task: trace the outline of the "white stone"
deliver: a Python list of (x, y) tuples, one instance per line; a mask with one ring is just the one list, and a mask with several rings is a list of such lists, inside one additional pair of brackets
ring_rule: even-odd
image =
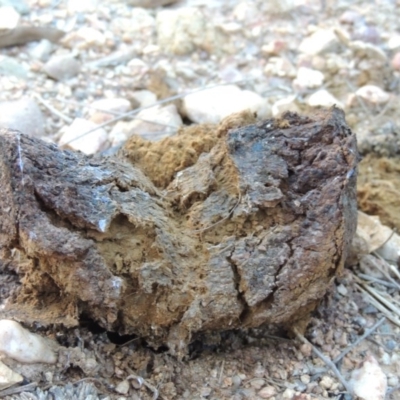
[(294, 8), (296, 7), (296, 1), (292, 0), (268, 0), (263, 3), (263, 7), (264, 7), (263, 11), (268, 13), (271, 14), (276, 14), (285, 13), (290, 11)]
[(142, 8), (134, 8), (130, 11), (131, 25), (131, 32), (136, 32), (151, 31), (155, 29), (156, 23), (155, 18), (146, 10)]
[(357, 368), (352, 372), (350, 384), (353, 390), (354, 394), (358, 396), (362, 400), (384, 400), (387, 386), (387, 380), (386, 376), (380, 367), (376, 359), (372, 356), (368, 355), (358, 368)]
[(91, 27), (85, 26), (71, 32), (65, 35), (60, 41), (63, 45), (72, 49), (76, 49), (83, 50), (90, 49), (93, 47), (100, 47), (104, 46), (106, 41), (106, 37), (103, 33), (98, 30)]
[(279, 57), (270, 57), (264, 69), (264, 73), (269, 76), (272, 75), (282, 77), (295, 77), (297, 73), (296, 69), (290, 62), (290, 61), (285, 58)]
[(68, 0), (68, 2), (67, 7), (70, 14), (73, 14), (81, 12), (92, 12), (96, 10), (98, 6), (99, 2), (98, 0)]
[(265, 384), (265, 380), (261, 378), (257, 378), (250, 380), (250, 386), (256, 389), (257, 390), (261, 389), (264, 385)]
[(235, 19), (239, 21), (247, 21), (251, 20), (255, 18), (259, 12), (256, 3), (250, 2), (247, 0), (245, 0), (236, 5), (232, 13)]
[(59, 142), (59, 146), (66, 146), (74, 150), (79, 150), (86, 154), (93, 154), (99, 151), (107, 140), (107, 134), (105, 130), (101, 128), (95, 130), (85, 135), (85, 133), (99, 126), (91, 121), (80, 118), (76, 118), (71, 125), (65, 128)]
[(28, 75), (28, 65), (25, 63), (23, 63), (16, 59), (15, 58), (3, 55), (0, 55), (0, 76), (14, 76), (21, 79), (27, 79)]
[(45, 123), (43, 115), (36, 101), (27, 97), (23, 97), (20, 100), (0, 102), (0, 127), (17, 130), (25, 134), (36, 137), (42, 137), (45, 133)]
[(43, 61), (47, 61), (48, 60), (50, 55), (53, 48), (53, 47), (52, 43), (48, 40), (47, 39), (43, 39), (42, 41), (36, 42), (33, 43), (29, 50), (29, 54), (32, 58)]
[(158, 45), (150, 44), (146, 46), (142, 49), (143, 56), (144, 55), (154, 54), (158, 55), (160, 52), (160, 48)]
[(399, 377), (395, 375), (391, 374), (388, 374), (388, 385), (394, 387), (399, 385)]
[(287, 42), (286, 41), (275, 39), (277, 40), (273, 40), (267, 44), (262, 46), (261, 48), (261, 52), (269, 56), (278, 54), (285, 50), (287, 46)]
[(359, 22), (362, 22), (364, 18), (359, 12), (352, 10), (347, 10), (339, 17), (339, 21), (343, 24), (347, 24), (352, 25)]
[(14, 29), (18, 24), (20, 17), (19, 13), (11, 6), (3, 6), (1, 7), (0, 8), (0, 31), (5, 30)]
[(139, 91), (135, 91), (130, 94), (131, 98), (139, 103), (140, 107), (145, 107), (153, 105), (157, 100), (157, 95), (152, 92), (148, 90), (137, 90)]
[(340, 108), (344, 109), (344, 105), (330, 93), (326, 90), (325, 89), (321, 89), (312, 94), (308, 97), (306, 101), (309, 106), (314, 107), (320, 106), (323, 107), (331, 107), (335, 105)]
[(120, 122), (114, 127), (110, 134), (110, 139), (112, 146), (116, 146), (125, 141), (130, 135), (140, 135), (146, 139), (155, 141), (171, 135), (175, 134), (182, 125), (182, 120), (174, 104), (162, 107), (160, 106), (156, 106), (143, 110), (136, 115), (134, 120), (130, 122)]
[(300, 67), (297, 72), (297, 75), (293, 82), (293, 86), (298, 90), (302, 90), (307, 89), (314, 88), (318, 87), (322, 85), (324, 80), (324, 74), (317, 70), (312, 69), (305, 67)]
[(183, 55), (188, 54), (199, 48), (211, 52), (217, 52), (222, 44), (222, 31), (216, 29), (212, 23), (199, 8), (191, 7), (182, 7), (182, 8), (171, 10), (163, 10), (158, 12), (156, 21), (157, 27), (158, 44), (164, 52), (172, 53), (178, 55)]
[(132, 60), (128, 62), (127, 67), (127, 75), (132, 76), (143, 76), (149, 70), (149, 66), (142, 60), (138, 58), (133, 58)]
[(319, 384), (322, 388), (327, 390), (331, 389), (332, 385), (334, 384), (334, 380), (329, 376), (323, 376)]
[(88, 114), (91, 121), (97, 124), (102, 124), (109, 120), (113, 119), (116, 115), (125, 113), (131, 109), (131, 104), (129, 100), (122, 98), (107, 98), (94, 101), (88, 109)]
[(124, 380), (119, 383), (118, 384), (115, 389), (118, 393), (125, 395), (129, 393), (130, 385), (128, 380)]
[(400, 258), (400, 235), (394, 231), (392, 231), (389, 237), (390, 238), (385, 241), (383, 245), (379, 247), (376, 251), (380, 256), (387, 260), (399, 260)]
[(375, 60), (380, 61), (385, 64), (388, 60), (386, 53), (379, 47), (370, 43), (365, 42), (361, 41), (354, 41), (349, 44), (350, 49), (354, 52), (357, 57), (362, 58), (366, 58)]
[(287, 111), (298, 112), (300, 112), (300, 110), (296, 103), (295, 103), (297, 95), (292, 95), (281, 99), (275, 102), (272, 107), (272, 114), (275, 118), (276, 117)]
[(400, 69), (400, 52), (396, 52), (393, 57), (391, 62), (393, 69), (399, 71)]
[(56, 80), (60, 81), (69, 79), (77, 75), (81, 69), (81, 65), (79, 61), (75, 59), (74, 55), (63, 55), (61, 56), (54, 56), (44, 65), (43, 69), (46, 74), (50, 77)]
[(308, 37), (305, 38), (301, 43), (299, 49), (300, 52), (310, 55), (314, 55), (321, 54), (327, 52), (335, 52), (338, 48), (340, 43), (338, 38), (333, 30), (329, 29), (318, 29)]
[(112, 148), (117, 147), (118, 147), (122, 144), (131, 136), (130, 131), (130, 123), (128, 122), (122, 121), (118, 121), (114, 126), (109, 135), (109, 139)]
[(271, 386), (265, 386), (265, 387), (261, 389), (258, 393), (258, 397), (259, 396), (263, 399), (269, 399), (272, 397), (276, 395), (276, 391), (275, 387)]
[(243, 27), (242, 26), (242, 25), (236, 22), (226, 22), (228, 23), (224, 23), (217, 26), (226, 33), (230, 34), (235, 33), (237, 33), (241, 31)]
[(396, 33), (395, 33), (388, 39), (387, 44), (388, 49), (392, 50), (396, 50), (400, 48), (400, 34)]
[(302, 382), (306, 384), (308, 384), (310, 381), (310, 375), (306, 374), (304, 374), (300, 376), (301, 383)]
[(191, 121), (198, 123), (219, 123), (222, 119), (231, 114), (249, 109), (257, 113), (260, 118), (265, 118), (269, 116), (270, 110), (268, 102), (260, 96), (254, 92), (246, 90), (242, 90), (235, 85), (225, 85), (208, 89), (191, 94), (185, 97), (183, 101), (183, 107), (185, 113)]
[(289, 388), (288, 388), (283, 392), (282, 397), (284, 399), (293, 399), (293, 398), (295, 395), (295, 391), (293, 389)]
[(390, 97), (390, 94), (386, 92), (377, 86), (373, 85), (365, 85), (360, 88), (356, 91), (356, 95), (360, 97), (364, 100), (369, 102), (373, 104), (382, 104), (388, 102)]
[(382, 356), (381, 356), (380, 360), (383, 365), (389, 365), (391, 364), (391, 360), (390, 356), (387, 352), (383, 352)]
[(15, 372), (8, 367), (3, 363), (0, 360), (0, 390), (3, 390), (17, 383), (19, 383), (23, 381), (23, 377), (19, 374)]
[(337, 286), (337, 289), (338, 293), (342, 295), (343, 296), (347, 296), (348, 292), (347, 288), (342, 284), (341, 284)]
[(9, 320), (0, 320), (0, 354), (22, 363), (45, 363), (54, 364), (57, 359), (54, 350), (50, 348), (50, 341), (46, 340), (38, 335), (30, 332), (15, 321)]

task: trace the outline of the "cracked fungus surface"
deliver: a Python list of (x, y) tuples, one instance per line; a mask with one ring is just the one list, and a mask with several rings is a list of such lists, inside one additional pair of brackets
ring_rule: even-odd
[[(21, 136), (21, 145), (26, 183), (21, 187), (21, 173), (15, 153), (15, 138), (3, 136), (3, 160), (8, 158), (12, 177), (10, 184), (21, 189), (12, 195), (6, 190), (16, 210), (9, 215), (9, 225), (19, 215), (19, 227), (7, 240), (16, 243), (34, 263), (35, 268), (27, 266), (25, 272), (30, 285), (22, 285), (15, 310), (33, 308), (32, 315), (39, 312), (38, 303), (43, 304), (59, 295), (63, 309), (52, 309), (52, 314), (39, 316), (48, 322), (64, 319), (74, 325), (83, 312), (108, 330), (139, 334), (155, 345), (167, 344), (172, 353), (182, 355), (194, 334), (206, 331), (258, 326), (265, 323), (286, 325), (305, 318), (324, 295), (336, 273), (342, 269), (350, 241), (356, 226), (356, 173), (357, 152), (355, 138), (344, 121), (343, 111), (334, 108), (309, 118), (288, 112), (282, 120), (268, 120), (254, 123), (254, 116), (246, 113), (229, 117), (212, 130), (200, 126), (197, 137), (191, 128), (176, 137), (171, 153), (197, 138), (190, 162), (173, 161), (173, 165), (165, 165), (165, 179), (155, 179), (160, 170), (149, 171), (154, 158), (139, 157), (141, 170), (122, 161), (109, 159), (101, 160), (58, 150), (53, 146)], [(157, 154), (157, 144), (146, 144), (148, 154)], [(135, 160), (129, 144), (123, 153), (128, 160)], [(163, 160), (175, 159), (164, 150)], [(40, 146), (41, 159), (32, 157)]]

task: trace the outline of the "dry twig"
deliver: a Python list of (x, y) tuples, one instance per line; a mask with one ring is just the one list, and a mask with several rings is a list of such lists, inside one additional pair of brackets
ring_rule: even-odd
[(10, 388), (0, 391), (0, 398), (6, 397), (7, 396), (11, 396), (22, 392), (26, 392), (34, 390), (37, 386), (38, 384), (37, 382), (33, 382), (26, 385)]
[(343, 358), (355, 347), (361, 342), (373, 333), (386, 319), (387, 318), (383, 317), (360, 337), (353, 343), (349, 346), (337, 357), (333, 360), (333, 363), (336, 364)]
[(303, 343), (311, 346), (314, 353), (330, 368), (339, 380), (343, 386), (348, 392), (348, 393), (352, 393), (350, 386), (346, 380), (344, 378), (334, 363), (329, 359), (321, 352), (311, 343), (296, 329), (298, 328), (294, 328), (294, 334), (295, 332), (297, 338)]
[(33, 96), (44, 106), (52, 113), (69, 124), (73, 121), (73, 119), (62, 113), (55, 108), (42, 98), (39, 94), (35, 93)]
[(248, 79), (246, 80), (242, 80), (231, 83), (223, 83), (201, 88), (185, 93), (178, 94), (158, 101), (150, 105), (138, 108), (122, 114), (114, 118), (99, 125), (94, 128), (89, 130), (67, 142), (64, 144), (68, 144), (79, 139), (84, 136), (96, 130), (107, 126), (122, 119), (133, 116), (143, 110), (151, 108), (157, 105), (161, 105), (172, 101), (180, 99), (188, 95), (213, 88), (230, 84), (236, 84), (249, 81)]

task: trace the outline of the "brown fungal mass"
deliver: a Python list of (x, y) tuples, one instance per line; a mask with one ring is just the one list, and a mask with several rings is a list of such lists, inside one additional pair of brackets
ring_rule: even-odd
[[(13, 132), (3, 131), (0, 137), (0, 173), (4, 188), (0, 195), (0, 244), (4, 258), (12, 248), (18, 248), (27, 261), (19, 271), (22, 276), (21, 289), (13, 304), (3, 315), (51, 323), (77, 324), (80, 313), (84, 312), (106, 328), (124, 333), (137, 333), (156, 345), (166, 343), (173, 354), (182, 355), (193, 335), (199, 332), (259, 326), (264, 323), (289, 325), (306, 317), (324, 295), (335, 275), (341, 271), (356, 225), (356, 174), (357, 152), (355, 135), (347, 128), (342, 110), (334, 108), (307, 118), (288, 112), (281, 121), (273, 119), (250, 125), (252, 119), (249, 114), (231, 117), (214, 130), (209, 127), (196, 128), (205, 136), (195, 135), (192, 127), (161, 144), (149, 143), (134, 147), (140, 140), (132, 139), (123, 152), (128, 160), (135, 160), (142, 170), (120, 159), (98, 159), (60, 150), (56, 146)], [(230, 129), (240, 119), (245, 126)], [(193, 153), (188, 156), (188, 143), (192, 143)]]

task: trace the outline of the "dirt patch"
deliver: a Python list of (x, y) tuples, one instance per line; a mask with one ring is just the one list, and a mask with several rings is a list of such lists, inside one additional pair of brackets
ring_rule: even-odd
[(359, 175), (357, 191), (358, 204), (360, 209), (366, 213), (372, 215), (378, 215), (384, 224), (400, 231), (400, 158), (394, 158), (379, 157), (370, 153), (359, 163)]
[(176, 173), (195, 164), (202, 153), (209, 153), (220, 138), (225, 135), (231, 129), (252, 124), (256, 122), (256, 116), (248, 110), (241, 113), (230, 116), (226, 118), (218, 125), (207, 124), (193, 125), (180, 129), (175, 135), (156, 142), (146, 140), (139, 136), (132, 136), (125, 145), (119, 156), (125, 158), (135, 166), (143, 171), (157, 187), (165, 188), (170, 184)]

